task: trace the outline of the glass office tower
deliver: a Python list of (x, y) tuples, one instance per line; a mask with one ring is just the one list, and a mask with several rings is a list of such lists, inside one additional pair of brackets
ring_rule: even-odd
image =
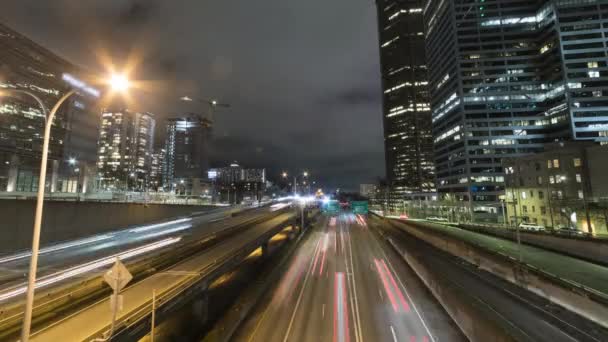
[(422, 9), (423, 1), (377, 0), (377, 5), (383, 99), (383, 119), (387, 178), (393, 199), (424, 198), (435, 192), (435, 177), (432, 159), (433, 148), (426, 62), (425, 58)]
[(496, 213), (504, 187), (503, 159), (542, 151), (547, 143), (565, 140), (594, 140), (601, 143), (608, 142), (608, 73), (604, 30), (608, 27), (608, 1), (542, 0), (533, 1), (511, 0), (429, 0), (424, 9), (424, 16), (436, 168), (439, 194), (443, 198), (467, 202), (470, 209), (479, 212)]

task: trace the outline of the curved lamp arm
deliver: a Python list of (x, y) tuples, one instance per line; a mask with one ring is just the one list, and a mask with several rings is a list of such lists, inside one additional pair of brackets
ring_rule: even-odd
[[(26, 296), (26, 306), (24, 316), (22, 331), (22, 337), (21, 341), (27, 342), (29, 339), (31, 324), (34, 295), (38, 257), (42, 217), (46, 178), (48, 151), (52, 122), (57, 111), (63, 102), (77, 91), (71, 90), (60, 98), (54, 106), (46, 119), (40, 170), (34, 225), (32, 243), (32, 252), (30, 261), (30, 265), (28, 277), (28, 284)], [(36, 96), (27, 92), (23, 92), (29, 95), (38, 100)]]
[(27, 95), (34, 99), (36, 101), (43, 111), (43, 115), (45, 116), (45, 121), (48, 113), (48, 111), (43, 101), (36, 95), (29, 91), (20, 89), (2, 89), (4, 90), (0, 90), (0, 92), (11, 93), (18, 93)]

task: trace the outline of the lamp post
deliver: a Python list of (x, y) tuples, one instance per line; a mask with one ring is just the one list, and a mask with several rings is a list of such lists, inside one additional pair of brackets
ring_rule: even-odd
[[(28, 342), (30, 334), (36, 277), (39, 249), (42, 216), (43, 212), (49, 144), (53, 120), (61, 105), (69, 98), (76, 93), (76, 89), (70, 90), (59, 99), (47, 115), (47, 110), (44, 104), (37, 96), (26, 90), (14, 89), (4, 89), (1, 93), (19, 93), (28, 95), (36, 101), (40, 106), (45, 116), (45, 125), (38, 186), (32, 241), (32, 250), (28, 278), (28, 283), (26, 295), (26, 303), (22, 328), (22, 342)], [(112, 76), (111, 84), (118, 90), (124, 90), (128, 85), (128, 81), (123, 76)], [(73, 77), (64, 75), (64, 80), (76, 87), (82, 87), (85, 91), (90, 93), (91, 88), (82, 82), (75, 84)]]
[(71, 90), (62, 96), (47, 115), (47, 110), (43, 103), (36, 95), (24, 90), (4, 90), (3, 93), (19, 93), (28, 95), (36, 101), (40, 106), (45, 116), (45, 125), (38, 186), (37, 199), (35, 212), (32, 242), (32, 252), (28, 277), (28, 284), (26, 296), (26, 307), (24, 315), (22, 335), (22, 341), (28, 341), (29, 337), (32, 314), (32, 310), (37, 267), (41, 224), (45, 190), (48, 155), (48, 150), (52, 123), (56, 113), (61, 105), (71, 96), (77, 91)]
[(230, 108), (231, 105), (227, 103), (221, 103), (215, 99), (203, 99), (193, 98), (186, 96), (184, 96), (180, 98), (181, 101), (192, 102), (196, 102), (208, 105), (209, 107), (209, 114), (208, 112), (209, 121), (213, 122), (213, 114), (216, 109), (216, 108), (221, 107), (226, 108)]
[[(297, 181), (298, 175), (296, 174), (294, 174), (293, 179), (293, 189), (294, 197), (297, 193)], [(309, 173), (308, 171), (303, 171), (301, 176), (308, 179)], [(283, 178), (288, 178), (288, 172), (285, 171), (281, 173)], [(303, 186), (302, 188), (304, 192), (305, 187)]]

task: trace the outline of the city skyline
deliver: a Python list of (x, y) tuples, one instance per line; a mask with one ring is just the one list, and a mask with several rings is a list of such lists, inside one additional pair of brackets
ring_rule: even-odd
[[(234, 13), (231, 5), (218, 2), (203, 4), (194, 1), (177, 7), (167, 2), (98, 2), (62, 1), (61, 5), (33, 2), (8, 5), (0, 16), (0, 20), (75, 63), (94, 69), (98, 66), (98, 55), (112, 56), (113, 61), (124, 61), (133, 51), (140, 62), (134, 79), (143, 78), (159, 88), (158, 92), (145, 93), (144, 99), (152, 105), (144, 108), (130, 107), (135, 111), (148, 111), (154, 113), (159, 121), (188, 112), (203, 112), (207, 107), (176, 101), (182, 96), (217, 98), (232, 105), (230, 109), (216, 113), (215, 147), (211, 158), (221, 164), (235, 159), (257, 167), (268, 167), (269, 175), (278, 173), (283, 168), (325, 169), (322, 182), (356, 190), (359, 183), (373, 181), (376, 177), (385, 175), (382, 142), (382, 124), (378, 119), (381, 103), (375, 7), (367, 1), (341, 1), (326, 8), (328, 14), (319, 16), (318, 7), (328, 7), (320, 2), (286, 4), (280, 1), (273, 1), (263, 4), (242, 4), (239, 13)], [(333, 13), (339, 13), (344, 7), (353, 13), (348, 26), (335, 26)], [(310, 29), (309, 21), (291, 20), (294, 13), (316, 19), (315, 30)], [(238, 16), (238, 25), (217, 19), (224, 16)], [(268, 12), (276, 13), (271, 21), (258, 19)], [(301, 144), (302, 139), (309, 139), (308, 145)], [(316, 131), (316, 138), (306, 133)], [(243, 146), (240, 152), (234, 146)]]
[(4, 4), (0, 13), (0, 218), (0, 341), (249, 341), (417, 342), (608, 341), (608, 32), (608, 0), (365, 0), (305, 1), (21, 0)]

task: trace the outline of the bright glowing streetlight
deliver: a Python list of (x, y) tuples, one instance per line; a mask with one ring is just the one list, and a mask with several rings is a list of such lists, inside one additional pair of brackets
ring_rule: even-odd
[(72, 157), (73, 158), (69, 158), (68, 163), (73, 166), (74, 165), (75, 165), (77, 161), (76, 160), (76, 159)]
[[(16, 89), (4, 89), (0, 94), (0, 96), (11, 93), (18, 93), (27, 95), (35, 100), (39, 105), (45, 117), (45, 123), (38, 187), (32, 242), (32, 251), (28, 276), (28, 281), (26, 297), (26, 303), (22, 328), (21, 342), (25, 342), (29, 341), (32, 316), (38, 259), (43, 208), (45, 191), (49, 144), (53, 120), (61, 105), (69, 98), (77, 92), (98, 97), (100, 92), (85, 83), (68, 74), (64, 74), (62, 79), (75, 88), (62, 95), (49, 112), (46, 108), (43, 101), (34, 94), (26, 90)], [(129, 83), (125, 76), (113, 75), (110, 80), (110, 84), (114, 90), (123, 91), (128, 88)]]
[(125, 91), (129, 88), (130, 84), (130, 83), (127, 77), (123, 74), (112, 74), (109, 80), (109, 84), (112, 90), (120, 92), (124, 92)]

